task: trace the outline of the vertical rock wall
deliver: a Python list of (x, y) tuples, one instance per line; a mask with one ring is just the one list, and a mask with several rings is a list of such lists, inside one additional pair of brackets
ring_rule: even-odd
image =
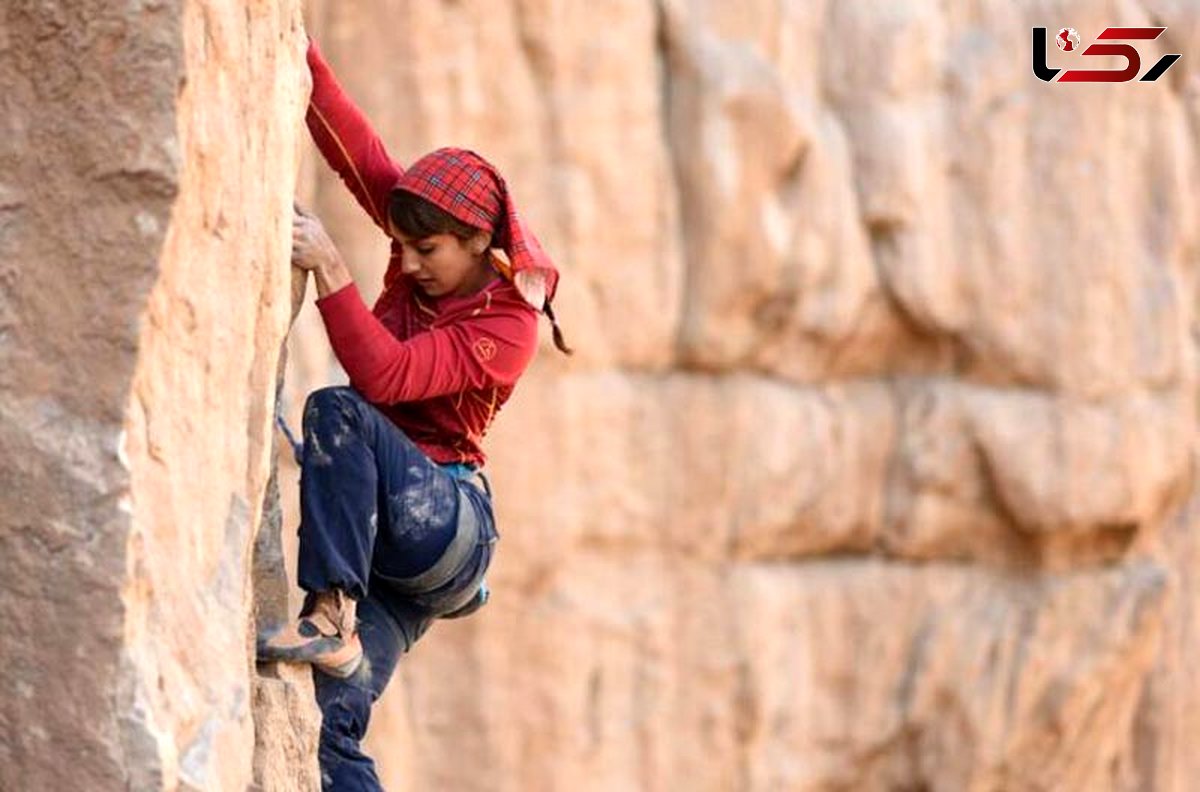
[(276, 362), (288, 323), (288, 241), (298, 153), (299, 122), (307, 96), (298, 2), (20, 2), (0, 9), (0, 310), (0, 618), (5, 623), (0, 662), (0, 789), (243, 789), (252, 781), (253, 757), (250, 553), (271, 460), (270, 438)]
[[(437, 625), (406, 660), (374, 718), (370, 742), (391, 789), (1186, 790), (1200, 771), (1188, 746), (1196, 733), (1195, 540), (1196, 282), (1200, 18), (1193, 4), (1174, 2), (953, 3), (853, 1), (716, 3), (694, 0), (427, 2), (312, 3), (312, 27), (343, 80), (405, 162), (438, 145), (474, 146), (500, 164), (530, 220), (565, 271), (557, 312), (580, 354), (568, 363), (546, 348), (487, 438), (502, 538), (492, 578), (493, 599), (479, 618)], [(1029, 70), (1030, 27), (1063, 24), (1093, 38), (1107, 25), (1168, 25), (1145, 55), (1186, 53), (1169, 76), (1152, 85), (1062, 86), (1040, 83)], [(369, 294), (379, 289), (384, 243), (327, 172), (317, 179), (316, 202)], [(311, 314), (298, 338), (289, 403), (297, 412), (305, 390), (337, 377)], [(1070, 65), (1051, 47), (1051, 66)]]

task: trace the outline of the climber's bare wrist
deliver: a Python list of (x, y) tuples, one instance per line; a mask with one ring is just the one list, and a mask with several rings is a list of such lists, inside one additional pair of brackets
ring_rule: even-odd
[(324, 297), (339, 290), (352, 282), (352, 277), (339, 255), (323, 262), (313, 270), (317, 288), (318, 297)]

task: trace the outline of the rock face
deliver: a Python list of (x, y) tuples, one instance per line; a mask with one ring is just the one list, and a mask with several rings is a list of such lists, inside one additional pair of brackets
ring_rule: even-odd
[[(289, 316), (289, 229), (307, 87), (299, 3), (146, 2), (119, 4), (80, 0), (62, 3), (7, 2), (0, 12), (0, 441), (0, 607), (5, 636), (0, 648), (0, 789), (244, 789), (257, 779), (267, 789), (314, 788), (310, 754), (278, 784), (279, 769), (255, 758), (252, 707), (263, 722), (287, 716), (253, 680), (251, 552), (270, 466), (275, 371)], [(291, 710), (313, 727), (311, 701)]]
[[(488, 608), (470, 621), (437, 625), (418, 645), (377, 710), (369, 741), (390, 789), (1188, 790), (1200, 771), (1189, 745), (1199, 730), (1195, 558), (1197, 167), (1200, 80), (1187, 52), (1200, 52), (1200, 15), (1192, 3), (1063, 3), (1052, 20), (1028, 3), (646, 1), (432, 3), (310, 3), (310, 24), (333, 65), (403, 162), (441, 144), (475, 147), (500, 165), (531, 223), (565, 271), (557, 310), (578, 355), (566, 363), (547, 345), (487, 439), (501, 535)], [(1090, 41), (1107, 25), (1168, 25), (1166, 37), (1143, 51), (1186, 53), (1156, 85), (1045, 85), (1030, 70), (1030, 29), (1064, 20)], [(317, 174), (314, 200), (369, 295), (379, 291), (384, 243), (328, 171)], [(287, 400), (296, 414), (305, 391), (338, 377), (311, 312), (296, 333)], [(1050, 66), (1071, 66), (1070, 56), (1050, 47)]]

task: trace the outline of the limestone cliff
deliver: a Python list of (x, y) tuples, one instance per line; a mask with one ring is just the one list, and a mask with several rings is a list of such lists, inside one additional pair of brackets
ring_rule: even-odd
[[(250, 555), (272, 458), (271, 438), (276, 364), (289, 319), (289, 230), (307, 85), (299, 3), (144, 2), (117, 4), (81, 0), (59, 3), (7, 2), (0, 11), (0, 453), (0, 617), (4, 622), (0, 661), (0, 789), (245, 789), (256, 779), (275, 789), (315, 788), (312, 752), (272, 787), (270, 765), (255, 764), (253, 706), (271, 693), (256, 683), (252, 658), (253, 602)], [(276, 712), (266, 703), (257, 711), (264, 721)]]

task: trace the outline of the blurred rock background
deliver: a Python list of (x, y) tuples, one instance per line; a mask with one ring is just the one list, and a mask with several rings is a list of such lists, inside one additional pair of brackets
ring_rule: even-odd
[[(615, 0), (611, 1), (309, 2), (307, 26), (401, 163), (443, 144), (476, 148), (498, 164), (564, 276), (557, 311), (578, 355), (564, 360), (548, 343), (496, 423), (487, 445), (502, 539), (490, 579), (494, 599), (477, 619), (437, 625), (407, 658), (375, 716), (369, 743), (391, 790), (1190, 790), (1200, 775), (1197, 663), (1195, 450), (1200, 8), (1193, 2), (973, 2)], [(1185, 57), (1157, 84), (1048, 85), (1031, 74), (1030, 28), (1066, 25), (1092, 40), (1105, 26), (1168, 25), (1164, 39), (1141, 47), (1146, 68), (1166, 51)], [(379, 293), (386, 243), (310, 148), (302, 188), (331, 229), (369, 298)], [(288, 401), (295, 422), (307, 391), (340, 378), (311, 305), (291, 341)], [(1073, 65), (1051, 44), (1050, 66)]]

